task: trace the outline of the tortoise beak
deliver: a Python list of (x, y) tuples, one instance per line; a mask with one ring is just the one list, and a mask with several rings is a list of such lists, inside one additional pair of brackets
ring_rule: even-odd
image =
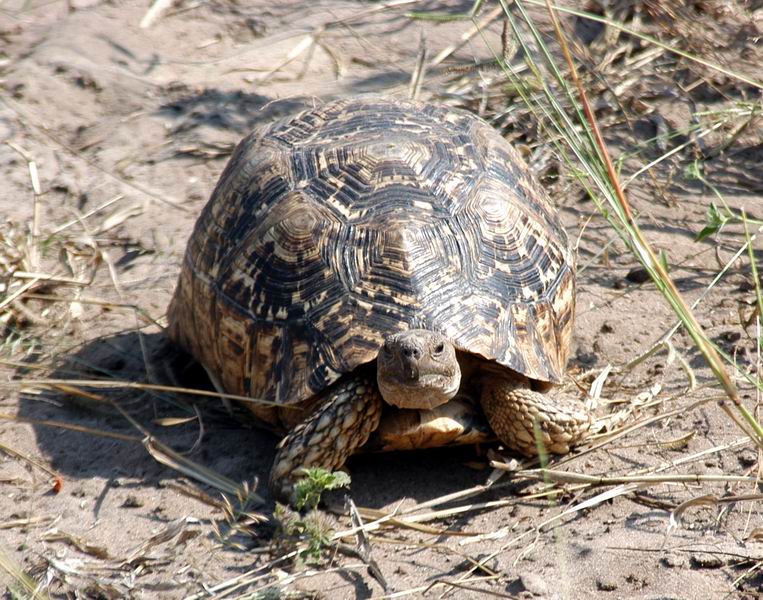
[(403, 375), (408, 382), (415, 382), (419, 380), (420, 374), (420, 363), (425, 354), (425, 350), (417, 340), (406, 340), (401, 346), (398, 353), (399, 369), (399, 373)]
[(413, 382), (417, 381), (420, 375), (419, 360), (415, 358), (402, 356), (400, 361), (401, 363), (401, 367), (400, 372), (405, 376), (408, 381)]

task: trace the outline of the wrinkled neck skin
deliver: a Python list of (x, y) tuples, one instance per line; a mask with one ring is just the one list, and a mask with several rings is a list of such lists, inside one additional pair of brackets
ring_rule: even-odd
[(414, 409), (431, 409), (446, 403), (457, 394), (461, 383), (462, 373), (457, 351), (451, 342), (440, 333), (419, 328), (403, 332), (391, 335), (386, 338), (377, 358), (377, 380), (379, 389), (385, 402), (396, 407)]

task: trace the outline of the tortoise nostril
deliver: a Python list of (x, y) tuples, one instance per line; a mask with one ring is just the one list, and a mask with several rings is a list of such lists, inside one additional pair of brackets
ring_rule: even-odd
[(421, 355), (421, 351), (418, 348), (412, 347), (404, 347), (403, 350), (403, 355), (408, 358), (420, 359)]

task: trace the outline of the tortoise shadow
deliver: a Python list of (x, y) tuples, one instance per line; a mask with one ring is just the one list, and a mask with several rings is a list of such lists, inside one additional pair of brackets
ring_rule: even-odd
[[(101, 380), (131, 384), (171, 384), (161, 372), (164, 352), (170, 350), (163, 334), (128, 332), (94, 339), (64, 356), (48, 377), (67, 381), (92, 397), (87, 399), (65, 392), (21, 395), (18, 415), (25, 419), (54, 421), (88, 431), (77, 431), (39, 424), (33, 425), (38, 447), (49, 459), (51, 466), (66, 478), (74, 479), (127, 477), (140, 479), (150, 486), (179, 477), (177, 473), (162, 466), (149, 455), (141, 442), (144, 435), (119, 412), (115, 403), (148, 433), (189, 458), (237, 481), (261, 476), (272, 459), (276, 438), (269, 433), (251, 428), (230, 418), (219, 403), (203, 399), (192, 402), (186, 396), (132, 388), (103, 389), (85, 384), (78, 385), (77, 381)], [(202, 369), (186, 372), (180, 384), (190, 387), (208, 387)], [(180, 356), (171, 354), (166, 359), (171, 363)], [(251, 452), (243, 454), (241, 448), (252, 448)], [(168, 426), (180, 420), (181, 424)]]
[[(144, 435), (119, 412), (115, 403), (148, 433), (193, 461), (237, 482), (259, 480), (258, 492), (272, 507), (273, 501), (266, 484), (279, 436), (259, 428), (245, 408), (234, 407), (231, 415), (218, 399), (122, 387), (110, 390), (89, 386), (85, 382), (100, 379), (113, 382), (166, 384), (198, 389), (212, 389), (203, 369), (172, 347), (162, 333), (147, 334), (133, 331), (95, 339), (67, 354), (50, 374), (50, 378), (67, 380), (91, 395), (89, 400), (63, 392), (21, 395), (18, 416), (38, 422), (33, 427), (39, 449), (65, 479), (76, 480), (91, 478), (140, 480), (145, 487), (158, 486), (181, 477), (178, 473), (163, 466), (149, 455), (141, 442)], [(483, 483), (487, 474), (468, 467), (465, 463), (477, 459), (475, 447), (463, 446), (451, 448), (353, 456), (347, 464), (352, 476), (351, 494), (357, 505), (379, 508), (408, 497), (420, 502)], [(42, 424), (38, 421), (52, 421), (76, 427), (79, 431)]]
[(161, 104), (155, 112), (157, 116), (168, 118), (172, 122), (171, 131), (174, 136), (183, 134), (199, 128), (205, 127), (234, 133), (240, 137), (247, 134), (258, 125), (272, 122), (284, 116), (295, 113), (312, 105), (315, 99), (302, 96), (273, 100), (267, 96), (241, 91), (227, 91), (214, 88), (206, 88), (202, 90), (187, 90), (176, 97)]

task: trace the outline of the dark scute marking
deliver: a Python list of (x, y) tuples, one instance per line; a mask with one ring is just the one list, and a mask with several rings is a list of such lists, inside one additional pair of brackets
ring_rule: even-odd
[(290, 188), (289, 184), (283, 177), (275, 176), (257, 185), (252, 186), (236, 199), (235, 212), (230, 212), (230, 217), (225, 223), (224, 228), (226, 232), (226, 240), (230, 248), (237, 247), (257, 225), (257, 221), (251, 217), (256, 214), (258, 207), (263, 203), (271, 204), (284, 195)]
[(318, 111), (306, 111), (289, 118), (287, 118), (273, 125), (268, 132), (268, 136), (280, 141), (289, 146), (293, 146), (308, 139), (316, 134), (324, 123), (324, 119)]
[(319, 173), (318, 163), (315, 157), (315, 153), (311, 150), (295, 149), (291, 155), (291, 171), (293, 179), (297, 182), (310, 180), (318, 177)]

